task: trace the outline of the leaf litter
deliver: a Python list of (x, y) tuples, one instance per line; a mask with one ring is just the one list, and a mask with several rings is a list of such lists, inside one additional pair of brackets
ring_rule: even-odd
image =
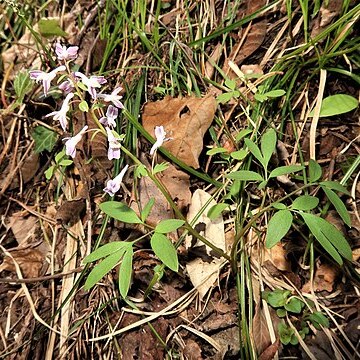
[[(116, 280), (119, 275), (115, 268), (91, 291), (77, 290), (69, 304), (62, 309), (61, 319), (54, 320), (69, 337), (61, 340), (61, 350), (54, 332), (50, 337), (34, 319), (33, 314), (18, 285), (3, 281), (0, 296), (9, 309), (5, 339), (16, 356), (20, 354), (13, 345), (21, 343), (21, 349), (38, 357), (43, 355), (44, 344), (49, 344), (48, 353), (79, 355), (85, 358), (117, 352), (124, 358), (163, 359), (166, 352), (151, 328), (146, 325), (116, 337), (113, 343), (98, 342), (91, 350), (88, 344), (89, 334), (102, 335), (137, 322), (149, 313), (154, 313), (177, 301), (191, 288), (198, 288), (202, 301), (183, 303), (180, 312), (167, 313), (151, 323), (168, 348), (190, 358), (209, 359), (237, 358), (240, 352), (237, 322), (237, 301), (232, 273), (209, 248), (198, 243), (194, 237), (187, 237), (185, 249), (180, 248), (180, 274), (154, 272), (154, 266), (161, 263), (149, 250), (146, 238), (135, 250), (133, 284), (129, 299), (138, 305), (138, 312), (117, 300)], [(71, 179), (68, 200), (60, 196), (65, 186), (61, 171), (57, 170), (50, 182), (41, 177), (56, 148), (56, 141), (44, 144), (40, 155), (30, 152), (19, 169), (22, 179), (13, 180), (5, 190), (0, 204), (9, 236), (0, 240), (21, 267), (24, 277), (31, 278), (61, 272), (65, 267), (71, 272), (80, 262), (101, 232), (101, 218), (97, 205), (103, 201), (100, 186), (113, 176), (113, 164), (107, 161), (107, 140), (98, 132), (90, 145), (79, 148), (80, 159), (64, 173)], [(131, 47), (126, 34), (122, 45), (115, 47), (109, 62), (116, 67), (129, 86), (140, 80), (142, 68), (147, 65), (149, 89), (162, 85), (170, 96), (158, 101), (160, 95), (149, 90), (147, 103), (141, 110), (143, 127), (154, 138), (154, 126), (164, 126), (170, 140), (164, 143), (164, 147), (186, 164), (197, 169), (204, 169), (204, 145), (214, 146), (218, 138), (227, 150), (227, 154), (214, 156), (209, 162), (208, 171), (214, 177), (227, 170), (227, 156), (242, 144), (228, 141), (227, 131), (235, 138), (240, 128), (247, 126), (247, 102), (242, 99), (232, 99), (226, 104), (219, 105), (206, 86), (201, 85), (202, 97), (189, 96), (193, 74), (192, 58), (201, 47), (189, 47), (184, 63), (189, 71), (187, 84), (182, 84), (184, 97), (178, 97), (177, 90), (167, 89), (169, 76), (163, 69), (154, 71), (154, 60), (144, 51), (147, 38), (129, 28), (127, 34), (131, 34)], [(303, 269), (302, 256), (306, 245), (304, 239), (294, 238), (295, 231), (289, 232), (283, 240), (270, 249), (263, 249), (260, 257), (254, 256), (266, 230), (260, 220), (252, 237), (246, 237), (246, 251), (251, 251), (250, 265), (254, 271), (252, 288), (258, 287), (255, 297), (260, 297), (260, 288), (289, 287), (293, 290), (331, 294), (324, 304), (333, 303), (339, 314), (345, 310), (339, 304), (353, 297), (343, 272), (324, 261), (317, 261), (313, 282), (309, 281), (307, 269)], [(206, 56), (200, 55), (201, 72), (216, 83), (222, 82), (220, 71), (231, 58), (247, 77), (269, 71), (267, 65), (276, 58), (267, 58), (266, 66), (248, 65), (260, 63), (264, 48), (268, 47), (274, 35), (266, 31), (270, 22), (278, 21), (278, 9), (274, 8), (242, 27), (237, 35), (235, 28), (230, 32), (231, 42), (223, 42), (216, 38), (206, 43)], [(96, 16), (102, 14), (102, 2), (97, 5), (78, 0), (60, 20), (61, 28), (70, 36), (62, 41), (81, 46), (77, 64), (89, 72), (102, 66), (103, 54), (107, 50), (108, 41), (99, 39)], [(168, 168), (156, 175), (163, 184), (182, 213), (190, 222), (211, 197), (213, 189), (205, 189), (205, 184), (170, 163)], [(349, 158), (358, 155), (353, 139), (357, 129), (347, 124), (339, 131), (331, 125), (339, 119), (332, 116), (330, 132), (326, 117), (319, 120), (316, 149), (324, 169), (323, 178), (337, 179), (349, 164), (340, 156), (344, 140), (337, 136), (349, 137)], [(135, 182), (130, 175), (125, 181), (121, 202), (130, 203), (138, 213), (152, 197), (156, 200), (146, 224), (153, 226), (165, 219), (174, 219), (174, 214), (162, 194), (146, 176)], [(30, 284), (28, 288), (41, 316), (50, 323), (54, 317), (53, 303), (59, 309), (74, 285), (74, 276), (67, 279), (61, 278)], [(207, 217), (208, 208), (217, 203), (211, 200), (195, 224), (196, 231), (227, 252), (237, 239), (237, 229), (232, 230), (234, 221), (230, 212), (212, 220)], [(308, 356), (299, 349), (282, 349), (278, 339), (272, 344), (265, 326), (266, 319), (258, 299), (253, 320), (252, 334), (259, 359), (272, 359), (278, 350), (284, 356)], [(40, 65), (40, 54), (28, 32), (19, 41), (20, 46), (2, 54), (6, 66), (14, 62), (16, 68)], [(322, 4), (310, 27), (313, 34), (319, 33), (339, 17), (339, 2)], [(140, 228), (113, 226), (110, 222), (104, 230), (104, 241), (130, 241), (143, 232)], [(328, 335), (319, 330), (305, 340), (312, 352), (320, 357), (334, 353)], [(169, 35), (186, 17), (186, 11), (165, 2), (159, 18), (167, 23)], [(18, 153), (18, 142), (21, 150), (29, 144), (24, 142), (22, 133), (18, 140), (9, 142), (9, 148), (1, 149), (5, 162), (0, 161), (2, 172), (8, 176), (14, 167), (9, 160)], [(358, 256), (357, 226), (348, 229), (341, 218), (325, 218), (352, 239), (354, 261)], [(33, 123), (41, 120), (38, 111), (43, 105), (32, 103), (33, 97), (27, 106), (31, 109), (19, 115), (31, 132)], [(354, 342), (358, 340), (354, 334), (359, 317), (352, 301), (354, 312), (345, 318), (345, 334)], [(266, 4), (262, 1), (247, 1), (237, 10), (236, 19), (242, 19)], [(16, 269), (8, 256), (1, 263), (1, 280), (15, 279)], [(284, 126), (282, 140), (286, 151), (293, 151), (294, 128)], [(223, 11), (215, 2), (216, 12), (210, 13), (214, 18), (204, 20), (210, 30), (215, 31), (217, 18)], [(74, 117), (76, 131), (86, 124), (93, 128), (92, 116)], [(35, 215), (17, 215), (19, 199), (31, 206)], [(255, 204), (259, 193), (254, 187), (246, 186), (250, 206)], [(274, 180), (266, 196), (277, 198), (277, 185), (286, 193), (285, 187)], [(37, 345), (26, 342), (41, 330), (45, 337), (40, 336)], [(292, 33), (296, 44), (303, 43), (298, 27)], [(145, 31), (156, 31), (155, 23), (149, 18)], [(217, 352), (207, 341), (209, 336), (222, 348)], [(225, 131), (218, 125), (224, 109), (225, 113)], [(86, 188), (85, 195), (78, 199), (79, 183)], [(337, 84), (327, 83), (330, 93), (337, 93)], [(170, 236), (175, 243), (182, 235), (183, 229)], [(307, 135), (307, 124), (298, 134), (302, 141)], [(4, 145), (10, 128), (5, 125), (2, 133)], [(123, 79), (115, 73), (111, 77), (113, 82), (122, 83)], [(294, 113), (296, 125), (302, 119), (295, 106)], [(306, 161), (308, 144), (300, 141)], [(153, 289), (146, 300), (142, 296), (150, 285)], [(168, 55), (160, 49), (164, 63), (170, 62)], [(245, 87), (241, 91), (253, 102), (253, 97)], [(146, 153), (139, 158), (150, 167)], [(285, 182), (296, 185), (294, 178), (286, 177)], [(158, 163), (165, 161), (158, 152), (155, 159)], [(279, 119), (271, 117), (272, 125), (277, 126)], [(152, 284), (153, 276), (160, 276), (161, 280)], [(2, 79), (7, 83), (12, 79), (11, 75)], [(50, 130), (52, 125), (50, 121), (44, 125)], [(45, 106), (55, 106), (52, 99)], [(339, 342), (348, 341), (339, 335)], [(283, 48), (290, 46), (286, 39)], [(279, 160), (271, 159), (272, 166)], [(88, 235), (84, 238), (84, 227)]]

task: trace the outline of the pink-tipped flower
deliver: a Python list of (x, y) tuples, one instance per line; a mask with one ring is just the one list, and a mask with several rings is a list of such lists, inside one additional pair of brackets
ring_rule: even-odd
[(99, 94), (98, 97), (103, 99), (106, 102), (112, 102), (114, 106), (115, 106), (118, 108), (123, 109), (124, 107), (122, 103), (120, 101), (122, 98), (123, 97), (117, 94), (122, 90), (122, 87), (118, 87), (114, 89), (111, 94)]
[(126, 165), (122, 170), (114, 179), (110, 180), (108, 180), (105, 188), (103, 189), (104, 191), (105, 192), (111, 196), (114, 196), (119, 189), (120, 189), (123, 178), (129, 166), (130, 165)]
[(78, 51), (79, 47), (77, 46), (71, 46), (67, 48), (66, 46), (63, 46), (59, 43), (57, 43), (55, 49), (55, 51), (59, 60), (63, 60), (67, 61), (74, 60), (76, 59), (78, 55)]
[(64, 81), (58, 86), (60, 90), (61, 90), (65, 93), (63, 94), (67, 94), (73, 91), (75, 86), (74, 85), (73, 81), (69, 78), (68, 79)]
[(107, 134), (108, 138), (109, 145), (108, 154), (108, 159), (110, 160), (114, 159), (118, 159), (120, 158), (121, 146), (119, 139), (117, 139), (114, 135), (112, 131), (109, 127), (106, 127)]
[(118, 108), (115, 107), (111, 105), (109, 105), (106, 112), (106, 116), (99, 119), (99, 122), (103, 124), (104, 126), (115, 127), (116, 125), (115, 119), (118, 117)]
[(81, 78), (81, 82), (87, 87), (87, 90), (93, 99), (97, 98), (96, 88), (100, 88), (102, 84), (106, 83), (108, 81), (102, 76), (90, 76), (90, 78), (87, 77), (87, 76), (80, 72), (75, 72), (75, 76)]
[(65, 150), (66, 155), (70, 156), (73, 158), (75, 158), (76, 154), (76, 145), (81, 141), (82, 137), (88, 128), (87, 124), (86, 126), (83, 127), (83, 128), (79, 133), (72, 137), (68, 138), (64, 138), (63, 140), (68, 140), (65, 142), (66, 152)]
[(48, 73), (43, 71), (38, 70), (34, 70), (29, 72), (30, 79), (32, 79), (36, 81), (37, 82), (42, 82), (44, 91), (44, 95), (47, 96), (49, 89), (51, 85), (51, 81), (55, 78), (58, 72), (66, 70), (66, 68), (63, 64)]
[(150, 151), (150, 155), (153, 155), (157, 149), (163, 145), (164, 141), (170, 140), (166, 138), (166, 133), (163, 126), (156, 126), (155, 129), (155, 133), (156, 141), (153, 145)]
[(64, 100), (64, 101), (60, 109), (60, 110), (52, 112), (46, 115), (45, 117), (48, 117), (53, 116), (53, 119), (59, 121), (61, 126), (64, 131), (66, 131), (67, 125), (68, 124), (67, 117), (67, 112), (69, 111), (70, 107), (69, 103), (72, 98), (74, 97), (74, 93), (69, 93)]

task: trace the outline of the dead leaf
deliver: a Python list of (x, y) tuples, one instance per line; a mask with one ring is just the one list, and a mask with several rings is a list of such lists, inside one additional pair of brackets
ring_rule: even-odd
[[(194, 192), (187, 217), (187, 221), (191, 223), (194, 218), (197, 218), (196, 223), (193, 225), (201, 224), (204, 229), (201, 233), (207, 240), (217, 247), (225, 251), (226, 249), (223, 217), (221, 215), (217, 218), (213, 220), (208, 219), (207, 213), (212, 206), (217, 204), (214, 200), (209, 201), (211, 199), (211, 195), (200, 189), (199, 189)], [(218, 277), (220, 269), (225, 260), (213, 256), (211, 248), (205, 246), (207, 254), (213, 259), (209, 262), (204, 261), (202, 258), (197, 258), (186, 265), (187, 270), (191, 281), (194, 287), (198, 289), (201, 298), (203, 298), (209, 289), (211, 288)], [(194, 245), (192, 236), (187, 236), (185, 240), (185, 246), (188, 248), (199, 247), (204, 245), (197, 239)], [(200, 211), (208, 201), (209, 202), (204, 212), (199, 217), (198, 215)]]
[(254, 342), (256, 348), (257, 354), (262, 354), (271, 344), (271, 340), (270, 335), (267, 324), (266, 318), (263, 312), (262, 308), (259, 303), (256, 307), (255, 314), (253, 320), (252, 331), (252, 335)]
[(204, 70), (205, 75), (208, 79), (212, 79), (212, 78), (214, 74), (214, 65), (217, 65), (221, 55), (223, 47), (221, 43), (218, 43), (215, 47), (211, 53), (209, 58), (208, 59), (205, 64), (205, 72)]
[[(339, 272), (337, 268), (333, 266), (326, 264), (318, 264), (314, 275), (313, 288), (315, 292), (325, 291), (332, 292), (333, 290), (334, 284), (339, 274)], [(311, 284), (309, 280), (302, 288), (302, 292), (310, 293), (311, 289)]]
[(81, 214), (84, 210), (86, 205), (85, 200), (85, 198), (78, 198), (80, 199), (76, 199), (63, 202), (63, 203), (58, 210), (56, 216), (56, 221), (60, 224), (64, 225), (65, 226), (71, 226), (75, 224), (80, 218)]
[(201, 349), (197, 342), (191, 339), (187, 339), (185, 342), (185, 346), (183, 351), (183, 355), (189, 360), (202, 360), (203, 358), (201, 355)]
[(279, 349), (280, 345), (280, 339), (277, 339), (277, 340), (262, 352), (258, 359), (259, 360), (270, 360), (274, 359), (276, 353)]
[[(24, 278), (31, 278), (39, 276), (42, 268), (45, 263), (45, 256), (39, 250), (31, 248), (15, 250), (10, 251), (11, 255), (18, 264), (23, 274)], [(9, 257), (5, 257), (3, 262), (0, 266), (0, 272), (5, 270), (16, 273), (16, 270), (13, 259)]]
[(164, 147), (186, 164), (195, 168), (199, 167), (198, 157), (203, 149), (203, 138), (206, 132), (213, 120), (217, 106), (215, 98), (210, 94), (202, 98), (191, 97), (183, 98), (176, 98), (166, 97), (160, 101), (149, 103), (145, 106), (142, 119), (145, 130), (154, 136), (154, 130), (155, 126), (164, 126), (167, 136), (171, 137), (170, 141), (164, 143)]
[(31, 243), (33, 239), (38, 228), (38, 223), (37, 225), (38, 219), (34, 216), (29, 216), (25, 218), (21, 212), (15, 213), (9, 218), (9, 222), (8, 226), (12, 231), (16, 240), (19, 245), (23, 245), (27, 243)]
[(287, 253), (282, 243), (278, 243), (270, 249), (265, 248), (264, 264), (268, 261), (270, 261), (278, 270), (290, 272), (291, 270), (291, 265), (289, 261), (287, 259)]

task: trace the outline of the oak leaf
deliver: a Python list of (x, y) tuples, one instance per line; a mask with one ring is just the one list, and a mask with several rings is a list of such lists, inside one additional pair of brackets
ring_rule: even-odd
[(154, 130), (155, 126), (163, 126), (167, 134), (172, 140), (165, 142), (163, 146), (175, 156), (188, 165), (198, 169), (199, 165), (198, 158), (203, 148), (203, 138), (213, 120), (217, 106), (215, 98), (210, 94), (202, 98), (191, 97), (183, 98), (176, 98), (166, 97), (160, 101), (148, 103), (145, 107), (142, 119), (145, 130), (154, 136)]

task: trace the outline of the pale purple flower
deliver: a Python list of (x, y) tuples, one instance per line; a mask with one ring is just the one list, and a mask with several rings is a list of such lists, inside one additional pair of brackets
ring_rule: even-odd
[(76, 154), (76, 145), (81, 141), (82, 137), (88, 128), (87, 124), (86, 126), (83, 127), (83, 128), (79, 133), (72, 137), (68, 138), (64, 138), (63, 140), (68, 140), (65, 142), (66, 152), (65, 150), (66, 155), (70, 156), (73, 158), (75, 158)]
[(64, 101), (60, 109), (60, 110), (52, 112), (46, 115), (45, 117), (48, 117), (53, 116), (53, 119), (59, 121), (61, 126), (64, 131), (66, 131), (67, 125), (68, 124), (67, 117), (67, 112), (68, 112), (70, 108), (69, 104), (70, 100), (74, 97), (74, 93), (69, 93), (64, 100)]
[(69, 78), (68, 79), (64, 81), (58, 86), (60, 90), (62, 90), (66, 95), (74, 90), (74, 85), (73, 81)]
[(30, 78), (38, 82), (42, 81), (43, 88), (44, 90), (44, 95), (47, 96), (49, 89), (51, 85), (51, 81), (55, 78), (58, 72), (66, 70), (66, 68), (63, 64), (48, 73), (43, 71), (38, 70), (34, 70), (29, 72)]
[(119, 141), (114, 135), (112, 131), (109, 127), (106, 127), (107, 134), (108, 138), (109, 145), (108, 154), (108, 159), (110, 160), (115, 159), (119, 159), (120, 157), (120, 153), (121, 145)]
[(75, 76), (80, 77), (83, 84), (87, 86), (87, 90), (93, 99), (96, 99), (97, 95), (96, 90), (96, 88), (100, 88), (102, 84), (106, 83), (108, 81), (102, 76), (90, 76), (90, 78), (87, 77), (87, 76), (80, 72), (75, 72)]
[(118, 117), (118, 108), (115, 107), (111, 105), (109, 105), (106, 112), (106, 116), (99, 119), (99, 122), (103, 124), (105, 126), (115, 127), (116, 125), (115, 119)]
[(150, 151), (150, 155), (153, 155), (157, 149), (163, 145), (164, 141), (168, 140), (170, 139), (166, 139), (166, 133), (163, 126), (157, 126), (156, 125), (154, 133), (155, 132), (156, 141), (153, 145)]
[(63, 60), (67, 61), (70, 60), (74, 60), (76, 59), (78, 55), (78, 51), (79, 47), (77, 46), (71, 46), (67, 48), (66, 46), (63, 46), (59, 43), (57, 43), (55, 49), (55, 51), (59, 60)]
[(104, 191), (105, 192), (111, 196), (113, 196), (115, 195), (117, 191), (119, 191), (122, 181), (123, 178), (129, 166), (130, 165), (126, 165), (118, 175), (113, 179), (112, 180), (108, 180), (105, 188), (103, 189)]
[(111, 102), (118, 108), (123, 109), (124, 107), (122, 103), (120, 101), (122, 98), (123, 97), (117, 94), (122, 90), (122, 87), (118, 87), (114, 89), (111, 94), (99, 94), (98, 97), (103, 99), (106, 102)]

